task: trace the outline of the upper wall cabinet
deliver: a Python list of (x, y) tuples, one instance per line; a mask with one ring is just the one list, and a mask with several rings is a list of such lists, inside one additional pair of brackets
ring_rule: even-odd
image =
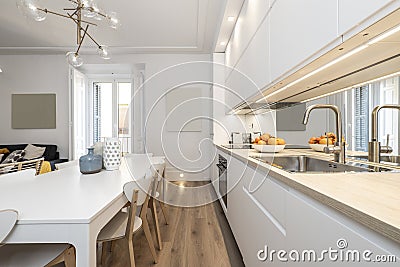
[(234, 71), (230, 72), (226, 80), (226, 86), (238, 94), (239, 95), (226, 94), (226, 101), (228, 105), (232, 107), (253, 95), (262, 92), (258, 91), (270, 82), (269, 48), (269, 19), (266, 18), (259, 28), (240, 59), (239, 59)]
[[(382, 17), (380, 16), (373, 17), (378, 11), (385, 7), (392, 2), (396, 2), (396, 0), (350, 0), (338, 0), (338, 16), (339, 20), (338, 27), (338, 31), (339, 35), (345, 34), (353, 29), (357, 29), (359, 31), (357, 28), (362, 22), (367, 21), (368, 26)], [(387, 15), (388, 11), (382, 13), (382, 15)], [(346, 37), (351, 37), (352, 34), (348, 34), (350, 35)], [(372, 18), (372, 22), (368, 20)]]
[[(241, 10), (240, 15), (236, 23), (235, 28), (230, 40), (227, 48), (226, 59), (226, 63), (228, 66), (235, 67), (240, 59), (247, 48), (249, 44), (264, 18), (269, 10), (270, 4), (270, 0), (252, 0), (250, 1), (245, 1)], [(227, 69), (226, 78), (230, 73), (231, 69)]]
[(295, 0), (277, 0), (273, 5), (271, 9), (271, 27), (270, 43), (271, 77), (272, 81), (277, 80), (290, 73), (294, 68), (331, 43), (337, 38), (337, 0)]

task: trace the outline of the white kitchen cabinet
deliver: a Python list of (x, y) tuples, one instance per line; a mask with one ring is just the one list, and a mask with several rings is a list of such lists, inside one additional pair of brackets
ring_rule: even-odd
[[(235, 67), (245, 51), (247, 50), (250, 42), (255, 34), (261, 23), (267, 14), (269, 10), (270, 6), (270, 0), (253, 0), (249, 1), (245, 0), (243, 5), (239, 16), (236, 23), (235, 28), (229, 41), (228, 48), (226, 52), (226, 64), (229, 66)], [(226, 79), (229, 75), (231, 70), (227, 68), (226, 75)]]
[[(286, 251), (296, 250), (300, 252), (307, 250), (313, 250), (319, 258), (322, 251), (332, 249), (344, 252), (351, 250), (358, 250), (362, 254), (365, 250), (369, 250), (373, 252), (372, 258), (376, 255), (393, 255), (400, 256), (400, 246), (394, 242), (370, 230), (340, 213), (328, 207), (323, 205), (308, 197), (294, 190), (287, 195), (287, 207), (286, 242), (287, 246)], [(339, 264), (347, 266), (369, 266), (366, 261), (354, 262), (330, 261), (328, 255), (325, 255), (325, 260), (315, 264), (318, 266), (336, 266)], [(295, 266), (310, 266), (310, 261), (297, 262)], [(338, 247), (338, 243), (340, 239), (345, 239), (340, 243), (348, 245), (344, 248)], [(384, 263), (385, 266), (397, 266), (396, 264)], [(371, 265), (378, 263), (370, 263)]]
[[(228, 199), (227, 218), (242, 255), (245, 266), (289, 266), (293, 265), (300, 266), (336, 266), (340, 265), (351, 266), (366, 266), (379, 264), (375, 262), (368, 263), (362, 259), (364, 251), (368, 250), (373, 253), (366, 255), (372, 260), (378, 255), (393, 255), (398, 258), (395, 263), (384, 263), (384, 266), (397, 266), (400, 259), (400, 245), (392, 240), (387, 238), (330, 207), (323, 204), (283, 183), (274, 177), (275, 173), (255, 168), (244, 161), (231, 157), (228, 166)], [(300, 256), (304, 253), (308, 258), (309, 252), (313, 260), (312, 250), (316, 252), (317, 263), (307, 260), (294, 263), (288, 256), (293, 251), (297, 251)], [(338, 250), (331, 255), (342, 255), (350, 257), (350, 261), (330, 260), (328, 252), (324, 252), (325, 261), (318, 262), (323, 250)], [(282, 261), (276, 257), (279, 250), (285, 250), (288, 262)], [(268, 252), (268, 257), (263, 261), (259, 260), (257, 253), (262, 250)], [(339, 239), (344, 239), (347, 246), (341, 249), (337, 244)], [(358, 252), (362, 260), (354, 262), (352, 256), (356, 257)], [(271, 250), (275, 251), (272, 262), (270, 256)], [(315, 180), (324, 178), (315, 176)], [(259, 256), (266, 256), (262, 252)]]
[[(228, 194), (228, 220), (242, 254), (244, 262), (247, 266), (263, 266), (263, 262), (257, 259), (257, 251), (264, 249), (265, 245), (268, 244), (281, 249), (285, 247), (285, 229), (278, 220), (284, 221), (284, 206), (285, 201), (278, 203), (280, 199), (265, 198), (259, 197), (258, 200), (256, 194), (260, 189), (260, 193), (267, 193), (273, 196), (280, 195), (282, 188), (277, 188), (269, 178), (264, 179), (265, 173), (257, 171), (238, 159), (233, 158), (228, 168), (228, 188), (232, 189)], [(250, 181), (254, 181), (251, 183), (258, 188), (255, 192), (251, 193)], [(277, 212), (277, 208), (282, 210)], [(256, 186), (261, 183), (260, 187)]]
[[(286, 225), (286, 203), (287, 187), (266, 174), (265, 171), (257, 171), (254, 176), (253, 185), (249, 187), (249, 191), (255, 190), (252, 195), (257, 202), (267, 211), (268, 215), (278, 229), (284, 229)], [(263, 178), (262, 182), (259, 178)]]
[[(349, 38), (355, 33), (363, 30), (356, 28), (364, 21), (368, 21), (364, 27), (368, 26), (389, 13), (386, 12), (390, 12), (390, 8), (382, 14), (375, 16), (376, 13), (389, 4), (400, 1), (392, 0), (338, 0), (338, 31), (339, 35), (345, 35), (345, 39)], [(352, 29), (356, 29), (354, 33), (352, 34), (346, 35), (346, 33)]]
[[(254, 37), (245, 51), (242, 57), (238, 62), (237, 67), (238, 71), (242, 72), (252, 80), (256, 85), (260, 89), (270, 83), (270, 73), (269, 50), (269, 17), (264, 20), (264, 21), (260, 26)], [(243, 95), (245, 99), (258, 92), (249, 90), (244, 90)]]
[(226, 86), (239, 95), (230, 94), (226, 94), (227, 97), (226, 102), (230, 107), (233, 107), (255, 94), (260, 93), (260, 89), (270, 83), (269, 45), (269, 19), (267, 18), (260, 26), (255, 35), (244, 52), (242, 57), (239, 59), (235, 69), (231, 72), (226, 81)]
[(257, 255), (259, 251), (264, 249), (266, 245), (268, 245), (278, 250), (285, 248), (285, 230), (276, 227), (276, 224), (268, 211), (263, 207), (264, 205), (254, 198), (254, 194), (249, 193), (246, 188), (241, 187), (246, 196), (243, 203), (242, 215), (245, 221), (242, 227), (239, 231), (239, 247), (243, 256), (243, 260), (246, 266), (265, 266), (264, 262), (259, 260)]
[(239, 240), (240, 231), (242, 227), (247, 223), (242, 213), (246, 197), (244, 191), (242, 190), (245, 177), (248, 176), (249, 169), (244, 163), (239, 160), (232, 157), (228, 165), (227, 176), (227, 185), (228, 189), (227, 202), (227, 218), (235, 237)]
[(276, 0), (271, 9), (270, 41), (271, 80), (276, 81), (294, 71), (296, 66), (302, 63), (316, 53), (327, 47), (333, 42), (338, 39), (337, 32), (337, 0), (327, 0), (323, 1), (317, 0)]

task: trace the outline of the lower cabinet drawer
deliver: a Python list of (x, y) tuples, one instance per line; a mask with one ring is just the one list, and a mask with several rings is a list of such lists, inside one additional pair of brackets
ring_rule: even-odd
[(246, 266), (265, 266), (265, 262), (259, 260), (258, 255), (260, 250), (264, 250), (265, 246), (279, 250), (285, 247), (285, 239), (286, 231), (271, 215), (268, 211), (264, 209), (254, 196), (244, 187), (241, 187), (245, 196), (243, 199), (242, 214), (242, 220), (241, 225), (236, 225), (235, 237), (242, 254), (244, 262)]

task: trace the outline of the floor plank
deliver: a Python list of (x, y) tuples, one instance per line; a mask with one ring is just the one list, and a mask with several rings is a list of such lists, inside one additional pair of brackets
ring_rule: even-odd
[[(244, 267), (241, 255), (218, 200), (208, 204), (195, 207), (178, 207), (166, 205), (168, 213), (169, 225), (165, 224), (161, 212), (161, 208), (157, 206), (160, 223), (161, 234), (163, 245), (162, 251), (157, 250), (158, 260), (158, 264), (154, 264), (153, 260), (149, 251), (148, 244), (142, 230), (135, 234), (134, 239), (134, 247), (136, 267), (143, 267), (153, 266), (162, 267), (209, 267)], [(203, 199), (211, 199), (215, 196), (215, 192), (210, 190), (211, 187), (204, 187), (204, 190), (193, 191), (194, 195), (190, 196), (185, 191), (185, 187), (198, 187), (203, 185), (207, 185), (207, 182), (178, 182), (182, 190), (177, 189), (169, 190), (172, 187), (166, 187), (166, 191), (167, 199), (178, 198), (185, 198), (185, 203), (189, 203), (188, 198), (192, 198), (196, 201)], [(117, 267), (125, 267), (129, 266), (129, 257), (127, 251), (127, 246), (124, 240), (117, 240), (113, 251), (108, 253), (106, 257), (106, 266)], [(156, 240), (154, 226), (150, 217), (148, 219), (155, 244)], [(98, 259), (100, 259), (100, 253), (98, 253)]]

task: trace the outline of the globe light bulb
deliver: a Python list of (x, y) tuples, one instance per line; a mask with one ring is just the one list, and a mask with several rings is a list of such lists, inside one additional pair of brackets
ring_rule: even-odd
[(109, 50), (107, 46), (101, 45), (98, 49), (97, 51), (100, 57), (104, 59), (110, 59)]
[(43, 11), (38, 9), (38, 5), (36, 0), (18, 0), (17, 2), (17, 6), (25, 16), (39, 22), (45, 20), (47, 15), (47, 13)]
[(107, 17), (108, 21), (111, 28), (116, 29), (120, 26), (120, 22), (117, 16), (116, 12), (112, 12), (107, 15)]
[(79, 67), (83, 65), (83, 60), (79, 55), (78, 53), (74, 52), (68, 52), (66, 55), (67, 61), (71, 66), (75, 67)]

